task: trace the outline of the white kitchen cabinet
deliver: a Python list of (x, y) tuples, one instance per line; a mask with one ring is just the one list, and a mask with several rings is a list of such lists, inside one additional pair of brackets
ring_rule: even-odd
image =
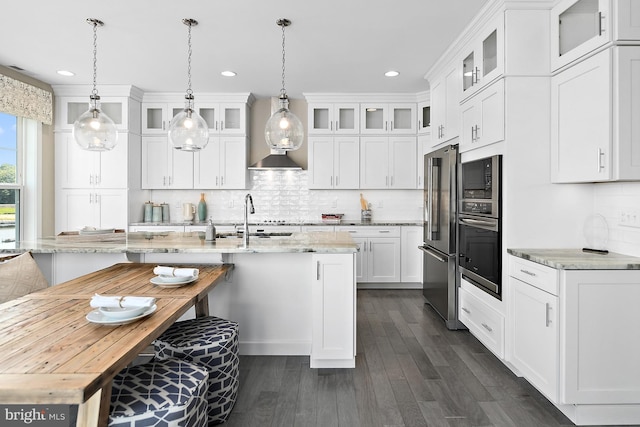
[(335, 226), (327, 225), (311, 225), (309, 226), (301, 226), (301, 231), (304, 232), (335, 232)]
[(460, 152), (466, 151), (484, 146), (504, 140), (505, 125), (504, 96), (504, 78), (499, 80), (484, 88), (473, 96), (461, 104), (461, 123)]
[(127, 229), (128, 225), (127, 217), (128, 207), (127, 190), (107, 190), (73, 189), (71, 190), (59, 190), (56, 195), (56, 230), (63, 231), (75, 231), (87, 226), (103, 229), (108, 228)]
[(509, 256), (509, 274), (511, 326), (510, 339), (512, 344), (507, 359), (519, 372), (575, 422), (580, 425), (597, 424), (637, 424), (640, 398), (640, 369), (637, 363), (640, 352), (640, 341), (635, 330), (630, 337), (628, 328), (621, 329), (621, 325), (635, 325), (640, 323), (640, 312), (635, 308), (640, 295), (640, 272), (636, 270), (558, 270), (514, 256)]
[(464, 55), (462, 62), (462, 99), (466, 98), (495, 79), (503, 74), (504, 66), (504, 14), (497, 14), (495, 19), (481, 31), (476, 36)]
[(417, 139), (418, 144), (417, 148), (418, 152), (417, 159), (417, 185), (418, 189), (424, 189), (425, 183), (424, 156), (428, 153), (432, 151), (431, 146), (431, 137), (430, 133), (424, 133), (426, 134), (419, 135)]
[(308, 139), (308, 184), (310, 189), (359, 189), (359, 165), (360, 159), (359, 136), (315, 136)]
[(431, 101), (432, 145), (435, 146), (459, 136), (460, 109), (459, 104), (461, 97), (461, 69), (452, 64), (442, 76), (431, 82)]
[(416, 110), (417, 108), (417, 103), (396, 103), (392, 104), (378, 103), (360, 103), (361, 127), (360, 134), (416, 134), (417, 130), (416, 120), (417, 116)]
[[(136, 225), (134, 226), (129, 226), (129, 232), (185, 232), (185, 226), (169, 225), (146, 225), (148, 226), (140, 225)], [(204, 232), (204, 226), (203, 229)]]
[(423, 232), (423, 227), (419, 226), (401, 226), (401, 254), (400, 252), (401, 267), (400, 271), (401, 275), (401, 282), (415, 282), (422, 283), (423, 279), (423, 252), (417, 248), (423, 244), (424, 239)]
[(224, 103), (202, 102), (198, 102), (193, 106), (203, 118), (207, 124), (209, 129), (210, 135), (223, 134), (247, 135), (247, 103)]
[(623, 46), (606, 49), (572, 66), (552, 77), (551, 134), (551, 178), (553, 182), (590, 182), (640, 179), (640, 159), (635, 149), (640, 143), (640, 127), (636, 119), (640, 113), (640, 47)]
[(308, 107), (308, 132), (310, 135), (317, 134), (346, 134), (353, 135), (359, 133), (359, 103), (310, 103)]
[(353, 364), (356, 351), (355, 342), (356, 334), (355, 323), (356, 309), (356, 290), (354, 272), (354, 254), (332, 254), (328, 255), (314, 254), (312, 258), (313, 269), (312, 273), (312, 339), (310, 361), (311, 368), (322, 367), (321, 360), (343, 360), (347, 363)]
[(118, 136), (118, 142), (112, 150), (101, 152), (90, 151), (80, 148), (73, 137), (71, 132), (56, 132), (55, 136), (56, 176), (56, 185), (60, 188), (70, 189), (75, 188), (127, 188), (127, 173), (119, 173), (122, 167), (127, 164), (128, 146), (128, 136), (125, 132)]
[[(85, 96), (56, 96), (56, 114), (55, 127), (56, 131), (61, 130), (67, 130), (71, 131), (76, 120), (90, 108), (89, 96), (90, 92)], [(124, 131), (129, 128), (129, 117), (132, 112), (130, 102), (127, 97), (123, 97), (101, 96), (99, 108), (104, 113), (113, 120), (117, 130)]]
[(142, 138), (142, 189), (189, 189), (193, 188), (193, 153), (174, 149), (167, 136), (147, 136)]
[(400, 269), (400, 227), (355, 226), (336, 226), (336, 231), (349, 232), (358, 248), (356, 256), (356, 279), (358, 283), (369, 283), (400, 282), (401, 278)]
[(640, 3), (636, 0), (621, 0), (617, 1), (605, 0), (563, 0), (551, 9), (551, 60), (552, 70), (557, 70), (595, 51), (599, 48), (611, 42), (625, 43), (640, 40)]
[(511, 300), (511, 320), (512, 334), (510, 362), (541, 392), (550, 399), (554, 401), (558, 401), (559, 359), (559, 328), (558, 297), (510, 276), (509, 281)]
[(172, 118), (183, 110), (185, 105), (184, 102), (174, 102), (170, 103), (160, 102), (142, 102), (142, 135), (150, 135), (167, 134)]
[(417, 104), (417, 109), (418, 117), (417, 126), (418, 134), (430, 133), (431, 125), (431, 105), (430, 101), (422, 101)]
[(360, 188), (367, 189), (417, 189), (417, 137), (361, 137), (360, 142)]
[(200, 189), (246, 189), (248, 171), (247, 166), (248, 153), (247, 149), (248, 141), (245, 136), (210, 136), (209, 142), (205, 148), (193, 154), (193, 188)]
[(505, 343), (505, 316), (488, 304), (480, 297), (476, 294), (483, 292), (462, 278), (461, 285), (458, 289), (458, 310), (459, 320), (468, 328), (470, 332), (500, 359), (504, 359)]

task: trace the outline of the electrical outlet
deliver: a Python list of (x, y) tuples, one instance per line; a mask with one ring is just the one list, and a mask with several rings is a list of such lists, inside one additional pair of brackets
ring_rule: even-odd
[(234, 201), (235, 200), (232, 199), (228, 200), (227, 205), (228, 208), (233, 208), (234, 206)]
[(624, 210), (620, 212), (619, 219), (619, 225), (623, 226), (640, 228), (640, 211), (630, 210)]

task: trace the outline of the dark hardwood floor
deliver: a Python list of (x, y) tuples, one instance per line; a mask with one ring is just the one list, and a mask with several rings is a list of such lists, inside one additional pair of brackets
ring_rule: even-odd
[(357, 298), (357, 356), (355, 369), (310, 369), (308, 357), (274, 356), (242, 356), (240, 363), (240, 386), (236, 405), (225, 426), (343, 426), (347, 427), (402, 426), (508, 426), (529, 427), (574, 425), (523, 379), (517, 377), (467, 331), (449, 331), (434, 311), (424, 304), (420, 290), (359, 290)]

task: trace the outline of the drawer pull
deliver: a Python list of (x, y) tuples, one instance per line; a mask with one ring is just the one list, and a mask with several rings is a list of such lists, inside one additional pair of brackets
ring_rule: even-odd
[(525, 274), (535, 277), (538, 276), (534, 273), (526, 270), (521, 269), (520, 271)]
[(550, 311), (551, 307), (549, 303), (546, 303), (545, 306), (545, 326), (548, 327), (549, 327), (551, 322), (550, 315)]
[(471, 313), (470, 310), (466, 309), (468, 308), (462, 307), (461, 308), (465, 313), (469, 314)]
[(484, 323), (480, 324), (488, 331), (491, 332), (494, 330), (491, 327)]

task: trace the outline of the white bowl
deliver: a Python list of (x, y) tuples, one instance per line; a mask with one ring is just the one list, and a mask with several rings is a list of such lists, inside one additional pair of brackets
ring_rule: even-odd
[(129, 319), (140, 315), (150, 308), (143, 306), (141, 307), (127, 307), (123, 308), (117, 307), (100, 307), (99, 310), (104, 316), (114, 319)]
[(183, 282), (188, 280), (192, 278), (191, 277), (179, 276), (159, 275), (160, 280), (164, 282), (165, 283), (172, 283)]

